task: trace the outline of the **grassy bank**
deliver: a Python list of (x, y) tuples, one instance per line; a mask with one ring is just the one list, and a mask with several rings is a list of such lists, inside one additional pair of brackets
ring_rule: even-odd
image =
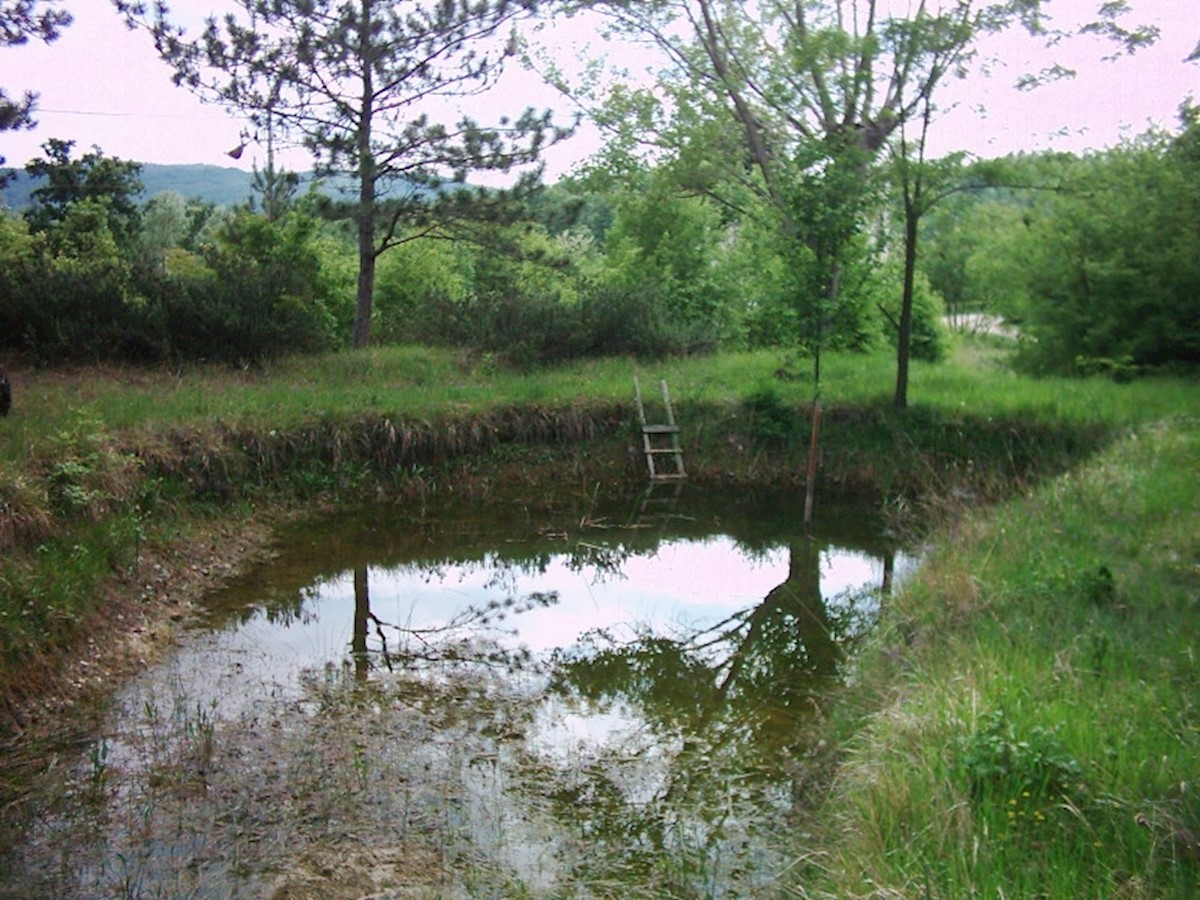
[(1072, 472), (1043, 484), (1029, 495), (960, 522), (888, 612), (886, 625), (840, 715), (851, 748), (822, 812), (831, 827), (800, 884), (809, 896), (1054, 897), (1183, 897), (1200, 895), (1200, 555), (1200, 520), (1196, 476), (1200, 469), (1200, 421), (1192, 414), (1142, 429)]
[[(821, 491), (853, 490), (939, 523), (938, 552), (887, 612), (885, 626), (833, 723), (834, 791), (816, 820), (836, 825), (797, 869), (797, 892), (834, 895), (1038, 895), (1058, 896), (1171, 893), (1195, 875), (1185, 832), (1200, 830), (1190, 760), (1197, 756), (1195, 633), (1199, 523), (1195, 487), (1200, 391), (1183, 379), (1132, 383), (1022, 379), (996, 364), (989, 345), (973, 342), (950, 363), (914, 368), (908, 411), (890, 409), (893, 361), (886, 356), (834, 356), (824, 361)], [(570, 480), (585, 490), (599, 480), (644, 479), (635, 431), (630, 361), (613, 359), (524, 374), (433, 350), (400, 348), (286, 361), (260, 371), (13, 370), (15, 412), (0, 424), (0, 683), (6, 743), (22, 738), (24, 704), (101, 635), (176, 608), (179, 595), (200, 592), (255, 546), (265, 519), (296, 508), (380, 494), (402, 498), (440, 489), (487, 493), (494, 482), (516, 478)], [(639, 368), (643, 386), (668, 378), (684, 434), (686, 462), (694, 481), (800, 485), (813, 389), (803, 362), (790, 367), (773, 352), (678, 360)]]

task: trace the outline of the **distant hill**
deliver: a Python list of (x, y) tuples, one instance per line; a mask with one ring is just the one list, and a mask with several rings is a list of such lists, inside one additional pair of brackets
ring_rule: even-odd
[[(252, 197), (253, 174), (236, 168), (201, 164), (172, 165), (142, 164), (141, 179), (143, 184), (142, 201), (147, 200), (159, 193), (173, 191), (188, 199), (199, 199), (225, 208), (245, 203)], [(22, 210), (30, 205), (30, 194), (37, 185), (23, 170), (6, 169), (1, 171), (15, 171), (16, 176), (0, 193), (3, 209)], [(337, 187), (348, 188), (351, 181), (341, 176), (324, 180), (322, 193), (333, 196)], [(303, 194), (314, 177), (309, 173), (302, 173), (298, 195)], [(427, 188), (417, 188), (418, 192), (425, 192)]]
[[(227, 207), (245, 203), (252, 195), (252, 173), (235, 168), (201, 164), (177, 165), (142, 164), (141, 177), (144, 187), (142, 197), (147, 200), (159, 193), (173, 191), (189, 199), (196, 199)], [(21, 210), (29, 205), (31, 192), (37, 185), (23, 170), (17, 170), (16, 178), (3, 189), (3, 206), (10, 209)], [(305, 175), (302, 179), (301, 192), (311, 176)]]
[(188, 199), (196, 199), (214, 203), (219, 206), (232, 206), (247, 202), (252, 196), (252, 173), (234, 168), (200, 164), (188, 165), (168, 165), (144, 164), (141, 175), (146, 199), (163, 192), (173, 191)]

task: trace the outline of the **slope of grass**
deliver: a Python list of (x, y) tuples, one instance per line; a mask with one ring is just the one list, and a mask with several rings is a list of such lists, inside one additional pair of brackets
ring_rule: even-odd
[[(249, 373), (213, 367), (180, 371), (98, 368), (46, 373), (12, 371), (16, 406), (0, 430), (0, 460), (17, 463), (68, 425), (81, 408), (111, 431), (155, 431), (174, 426), (247, 423), (276, 430), (319, 416), (338, 418), (373, 413), (430, 417), (452, 411), (465, 415), (507, 406), (566, 405), (588, 402), (632, 402), (632, 373), (639, 371), (645, 387), (664, 377), (680, 406), (729, 404), (761, 391), (775, 392), (789, 406), (809, 403), (813, 390), (807, 361), (783, 367), (780, 352), (764, 351), (636, 364), (626, 358), (585, 362), (524, 374), (442, 350), (411, 347), (389, 347), (289, 359)], [(1157, 418), (1196, 406), (1195, 385), (1181, 379), (1144, 380), (1121, 386), (1102, 379), (1027, 379), (965, 353), (947, 364), (915, 364), (909, 394), (914, 407), (977, 418), (1017, 416), (1071, 422), (1104, 422), (1116, 427)], [(830, 355), (823, 361), (822, 396), (826, 404), (881, 407), (890, 405), (894, 364), (888, 353)]]
[(931, 559), (888, 611), (886, 629), (865, 661), (859, 688), (842, 709), (852, 748), (824, 810), (833, 823), (819, 865), (807, 872), (801, 892), (814, 896), (1045, 897), (1183, 897), (1200, 895), (1200, 641), (1200, 421), (1193, 414), (1144, 428), (1078, 469), (1042, 485), (1029, 495), (960, 523), (956, 541), (946, 534)]

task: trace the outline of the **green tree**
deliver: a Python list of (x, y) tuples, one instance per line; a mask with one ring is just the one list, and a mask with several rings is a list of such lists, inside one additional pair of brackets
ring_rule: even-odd
[(10, 220), (0, 241), (8, 247), (0, 252), (4, 265), (4, 277), (0, 279), (0, 326), (5, 345), (29, 353), (41, 362), (153, 357), (159, 343), (145, 305), (132, 301), (132, 271), (127, 257), (109, 228), (109, 209), (98, 199), (83, 199), (70, 204), (62, 218), (48, 231), (30, 232), (28, 223)]
[(136, 254), (139, 265), (149, 270), (162, 270), (169, 250), (183, 245), (189, 234), (191, 223), (186, 199), (176, 192), (168, 191), (156, 195), (146, 202), (141, 211), (141, 226), (136, 237)]
[[(908, 403), (909, 366), (913, 351), (914, 312), (917, 294), (918, 258), (922, 219), (940, 202), (949, 195), (968, 188), (962, 169), (963, 155), (955, 154), (941, 160), (931, 161), (926, 158), (927, 139), (934, 112), (931, 98), (927, 97), (922, 102), (917, 122), (901, 125), (896, 139), (890, 146), (891, 172), (902, 205), (903, 247), (903, 274), (899, 314), (895, 321), (895, 343), (897, 354), (896, 378), (893, 406), (903, 409)], [(915, 124), (915, 135), (910, 139), (909, 124)]]
[(1200, 281), (1200, 167), (1186, 149), (1198, 125), (1193, 119), (1179, 138), (1153, 133), (1114, 149), (1078, 160), (1068, 168), (1062, 190), (1040, 195), (1028, 215), (1029, 223), (1020, 263), (1026, 274), (1022, 329), (1031, 338), (1023, 347), (1023, 360), (1036, 370), (1069, 371), (1109, 370), (1126, 375), (1131, 367), (1200, 363), (1200, 302), (1195, 287)]
[[(876, 159), (900, 126), (918, 116), (944, 80), (969, 62), (978, 37), (1019, 22), (1034, 30), (1039, 27), (1040, 0), (939, 4), (922, 1), (898, 14), (877, 0), (773, 0), (753, 5), (717, 0), (652, 0), (635, 4), (594, 0), (581, 4), (605, 12), (620, 31), (652, 39), (664, 51), (669, 67), (662, 85), (642, 92), (617, 89), (621, 121), (630, 123), (629, 142), (641, 142), (651, 132), (666, 153), (689, 160), (693, 188), (711, 191), (733, 207), (746, 209), (745, 196), (755, 195), (772, 215), (783, 238), (798, 245), (786, 256), (799, 270), (794, 280), (801, 342), (814, 354), (814, 370), (819, 382), (819, 351), (838, 312), (839, 299), (872, 194), (871, 170)], [(602, 123), (617, 126), (616, 116)]]
[(1140, 368), (1200, 363), (1200, 314), (1194, 286), (1200, 282), (1200, 166), (1193, 146), (1198, 139), (1195, 115), (1185, 106), (1180, 134), (1150, 133), (1112, 149), (1079, 157), (1067, 154), (1040, 154), (987, 163), (984, 178), (1008, 187), (984, 189), (977, 198), (950, 206), (931, 218), (931, 275), (935, 284), (967, 302), (1004, 315), (1023, 332), (1017, 361), (1034, 371), (1079, 372), (1107, 371), (1125, 376)]
[(325, 349), (330, 345), (338, 319), (336, 291), (340, 285), (323, 270), (325, 252), (320, 243), (319, 220), (293, 211), (274, 221), (243, 208), (220, 223), (195, 254), (182, 251), (168, 255), (163, 276), (153, 291), (159, 297), (172, 356), (242, 365), (255, 364), (284, 353)]
[[(479, 93), (491, 86), (516, 45), (515, 36), (502, 33), (535, 8), (533, 2), (351, 0), (237, 0), (242, 14), (211, 21), (196, 42), (170, 21), (168, 6), (131, 0), (113, 0), (130, 19), (150, 27), (165, 60), (174, 68), (176, 82), (247, 114), (261, 127), (270, 122), (311, 151), (319, 171), (351, 175), (358, 189), (353, 211), (357, 229), (359, 268), (352, 342), (357, 347), (369, 342), (377, 260), (388, 249), (447, 218), (481, 214), (483, 195), (448, 197), (446, 184), (463, 184), (472, 173), (502, 171), (537, 161), (547, 142), (563, 136), (548, 114), (528, 110), (516, 119), (502, 118), (491, 128), (465, 117), (447, 125), (430, 115), (430, 106), (443, 99)], [(538, 180), (536, 171), (518, 179), (518, 188), (529, 188)]]
[(661, 169), (646, 174), (636, 188), (618, 194), (614, 219), (604, 238), (605, 280), (613, 286), (627, 290), (638, 287), (653, 294), (666, 322), (678, 329), (687, 342), (708, 345), (737, 336), (741, 318), (725, 275), (725, 228), (717, 208), (707, 199), (679, 190), (669, 170)]
[[(1008, 271), (1014, 257), (1012, 252), (997, 253), (997, 247), (1018, 237), (1027, 213), (1024, 203), (1008, 192), (986, 188), (978, 190), (964, 191), (948, 196), (922, 219), (920, 267), (934, 289), (943, 297), (952, 326), (962, 325), (969, 313), (982, 312), (1001, 314), (1012, 309), (1011, 294), (1022, 286), (1023, 276), (1012, 277)], [(972, 178), (969, 168), (963, 172), (965, 178)]]
[(43, 146), (46, 158), (31, 161), (25, 166), (27, 174), (42, 181), (31, 193), (32, 204), (25, 216), (35, 230), (51, 231), (66, 220), (73, 205), (85, 201), (100, 205), (105, 209), (108, 229), (120, 247), (129, 247), (138, 229), (140, 214), (137, 198), (142, 189), (140, 164), (105, 156), (98, 146), (75, 161), (70, 157), (75, 142), (50, 138)]
[(377, 301), (378, 331), (383, 340), (443, 343), (448, 335), (457, 333), (457, 326), (471, 289), (474, 249), (452, 241), (411, 241), (380, 260)]
[(565, 232), (586, 233), (596, 242), (602, 242), (615, 216), (614, 191), (604, 184), (594, 184), (586, 176), (570, 175), (560, 179), (530, 199), (529, 210), (533, 219), (545, 227), (549, 233), (556, 236)]

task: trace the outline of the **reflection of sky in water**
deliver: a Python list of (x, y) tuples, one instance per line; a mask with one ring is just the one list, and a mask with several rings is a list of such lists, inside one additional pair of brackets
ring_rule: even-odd
[[(442, 579), (427, 583), (421, 571), (410, 567), (371, 572), (371, 609), (383, 620), (426, 628), (444, 623), (457, 611), (510, 595), (520, 598), (536, 592), (558, 594), (558, 604), (526, 611), (507, 624), (518, 632), (504, 641), (511, 646), (523, 646), (536, 653), (572, 645), (586, 630), (633, 624), (651, 626), (656, 632), (679, 622), (694, 625), (718, 621), (736, 610), (758, 602), (787, 576), (787, 550), (774, 550), (759, 560), (745, 557), (728, 538), (719, 537), (703, 541), (681, 541), (663, 544), (653, 556), (632, 556), (622, 564), (620, 574), (601, 572), (591, 565), (574, 572), (561, 555), (551, 560), (544, 573), (515, 573), (512, 581), (499, 588), (488, 584), (495, 578), (492, 567), (448, 568)], [(349, 590), (352, 603), (352, 588), (347, 582), (341, 590)]]
[[(369, 571), (370, 612), (389, 625), (416, 629), (441, 627), (465, 610), (509, 597), (521, 598), (535, 592), (557, 592), (559, 603), (508, 615), (490, 634), (510, 649), (525, 647), (537, 655), (572, 646), (589, 629), (610, 629), (617, 638), (632, 636), (634, 627), (647, 627), (658, 633), (671, 634), (720, 622), (733, 613), (756, 604), (787, 579), (790, 550), (786, 545), (750, 554), (729, 537), (715, 536), (702, 540), (681, 539), (661, 543), (654, 553), (628, 557), (616, 573), (588, 565), (572, 569), (567, 553), (551, 557), (543, 572), (510, 570), (497, 577), (498, 557), (462, 564), (443, 564), (434, 569), (418, 564)], [(299, 619), (272, 622), (262, 610), (225, 632), (192, 634), (170, 666), (189, 682), (188, 694), (204, 707), (217, 700), (223, 715), (242, 711), (258, 697), (295, 696), (300, 671), (342, 663), (349, 658), (355, 611), (353, 573), (348, 571), (313, 587)], [(883, 561), (857, 551), (829, 547), (820, 553), (822, 595), (832, 608), (842, 592), (880, 585)], [(396, 650), (396, 632), (387, 628), (389, 647)], [(372, 622), (369, 645), (380, 648)], [(908, 566), (903, 558), (897, 560), (898, 573)]]
[[(500, 622), (502, 643), (510, 647), (524, 646), (536, 654), (571, 645), (587, 630), (634, 625), (647, 626), (656, 631), (709, 625), (760, 601), (788, 577), (789, 548), (781, 547), (750, 557), (728, 537), (714, 537), (703, 541), (681, 540), (662, 544), (653, 555), (633, 556), (623, 562), (620, 573), (603, 572), (591, 565), (572, 570), (565, 556), (553, 556), (543, 573), (514, 571), (498, 580), (495, 556), (480, 563), (441, 566), (433, 573), (417, 565), (382, 570), (373, 568), (369, 574), (371, 611), (388, 624), (415, 629), (439, 627), (464, 610), (511, 596), (519, 599), (534, 593), (557, 593), (559, 603), (526, 611)], [(349, 573), (324, 584), (308, 607), (314, 620), (304, 627), (327, 635), (317, 644), (349, 647), (354, 609), (353, 575)], [(821, 553), (821, 589), (827, 600), (849, 589), (878, 585), (882, 579), (882, 562), (857, 552), (835, 549)], [(280, 651), (290, 656), (309, 638), (279, 634)]]
[[(552, 812), (553, 789), (603, 799), (611, 789), (641, 822), (640, 807), (652, 808), (702, 780), (678, 761), (693, 740), (711, 740), (713, 756), (703, 756), (704, 778), (715, 778), (724, 801), (743, 790), (750, 803), (721, 820), (729, 838), (715, 847), (734, 862), (745, 854), (752, 869), (771, 870), (763, 861), (764, 843), (748, 836), (774, 793), (754, 794), (741, 769), (740, 743), (752, 737), (743, 720), (714, 712), (694, 734), (647, 712), (636, 694), (590, 701), (582, 694), (545, 692), (546, 672), (467, 669), (465, 681), (489, 700), (452, 700), (462, 717), (441, 721), (406, 695), (378, 713), (400, 729), (375, 751), (404, 774), (407, 791), (460, 791), (445, 809), (447, 827), (468, 836), (470, 846), (520, 874), (526, 885), (548, 888), (589, 851)], [(850, 601), (851, 594), (882, 585), (885, 563), (865, 552), (800, 543), (748, 551), (730, 536), (698, 539), (673, 538), (609, 566), (594, 563), (621, 548), (563, 543), (537, 563), (509, 561), (501, 551), (463, 563), (422, 561), (368, 569), (370, 612), (383, 623), (390, 653), (405, 639), (396, 629), (428, 630), (431, 643), (480, 635), (466, 627), (441, 635), (436, 630), (492, 602), (553, 594), (559, 602), (514, 612), (481, 634), (510, 650), (526, 648), (539, 660), (575, 645), (590, 631), (604, 630), (620, 641), (645, 633), (683, 638), (753, 610), (792, 575), (798, 591), (812, 590), (817, 580), (812, 573), (791, 572), (791, 567), (817, 560), (821, 594), (830, 617), (878, 610), (878, 598)], [(320, 721), (320, 691), (307, 690), (303, 678), (348, 684), (357, 673), (351, 654), (356, 608), (353, 570), (284, 592), (258, 594), (262, 604), (214, 629), (185, 634), (178, 651), (122, 694), (125, 734), (108, 737), (109, 762), (119, 769), (134, 770), (154, 728), (146, 716), (153, 707), (160, 722), (182, 701), (184, 716), (205, 716), (247, 728), (284, 723), (302, 732), (306, 723)], [(711, 825), (693, 811), (673, 813), (683, 840), (702, 845)], [(440, 699), (439, 667), (402, 669)], [(373, 621), (367, 633), (373, 672), (380, 673), (380, 641)], [(478, 724), (511, 715), (515, 728), (493, 733)], [(695, 655), (729, 657), (736, 647), (712, 645)], [(403, 742), (414, 722), (427, 729), (416, 746)], [(912, 559), (897, 555), (896, 578), (912, 567)], [(780, 808), (790, 802), (785, 783), (778, 788)], [(601, 813), (588, 807), (576, 810), (581, 817)], [(703, 810), (706, 794), (694, 801)]]

